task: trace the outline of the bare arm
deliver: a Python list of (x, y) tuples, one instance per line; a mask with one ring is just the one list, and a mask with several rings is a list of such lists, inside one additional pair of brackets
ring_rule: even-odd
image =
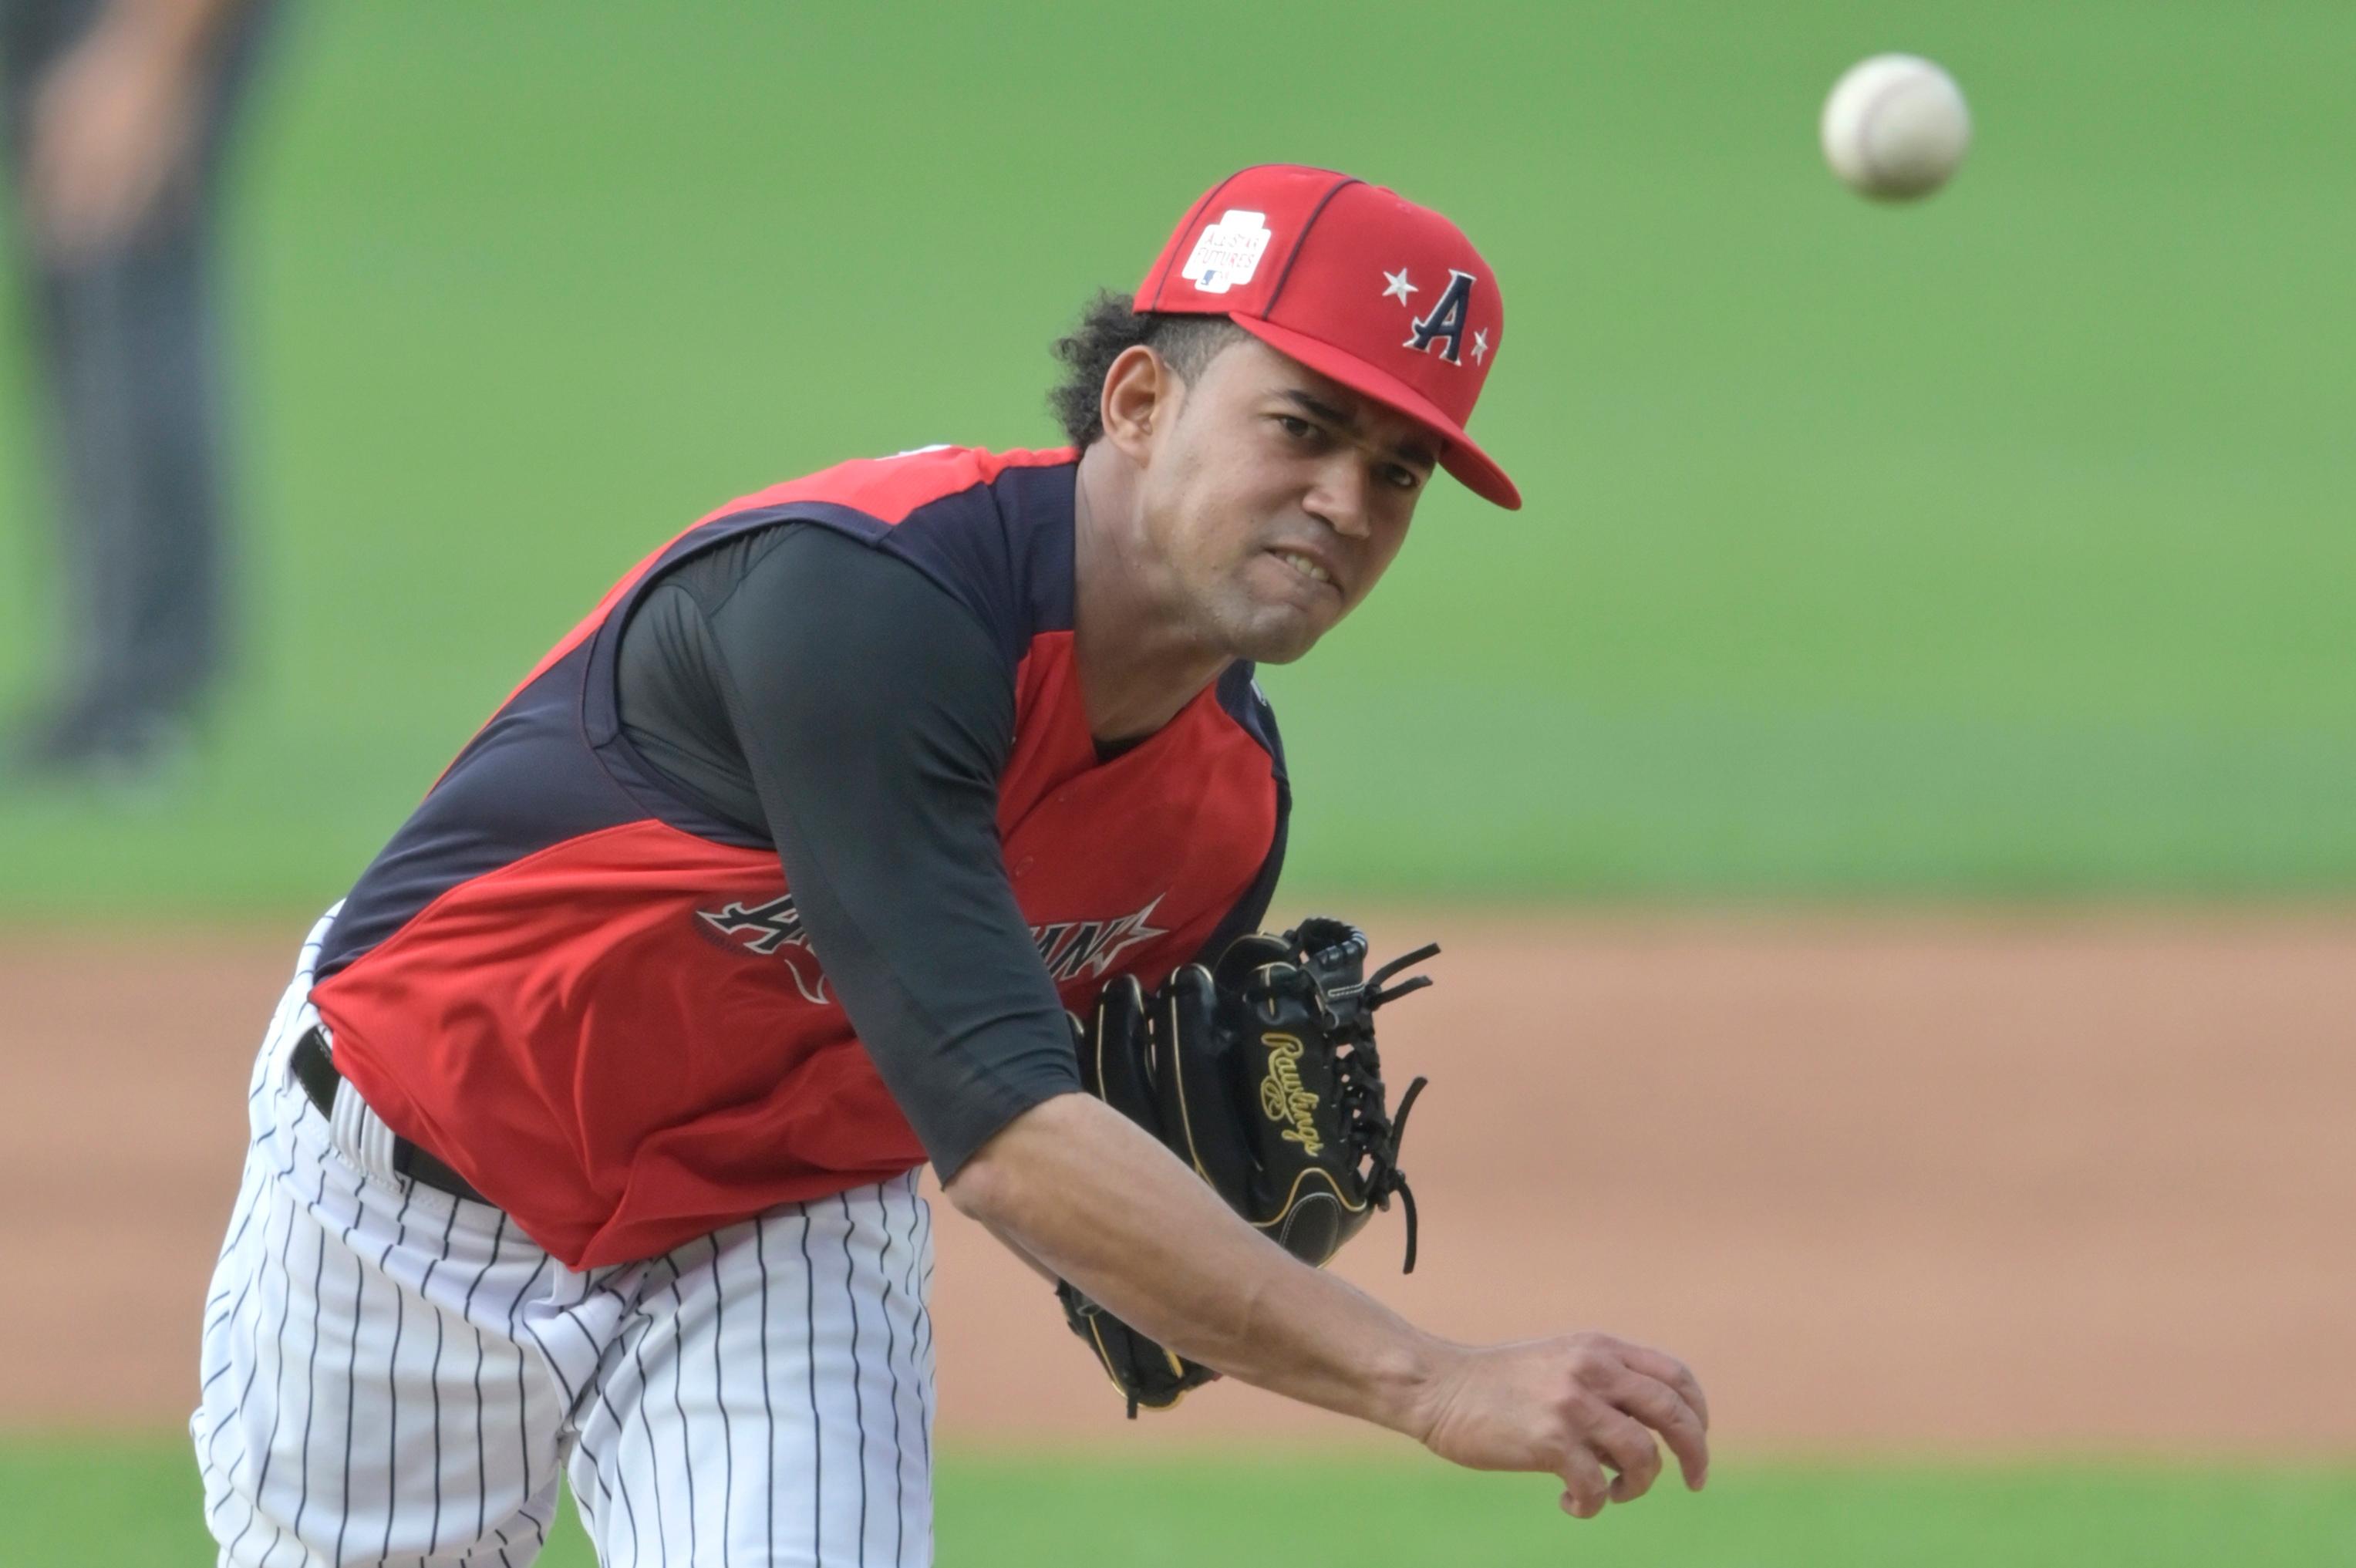
[(1241, 1220), (1150, 1135), (1089, 1096), (1070, 1093), (1033, 1106), (999, 1133), (947, 1185), (949, 1198), (1014, 1248), (1175, 1352), (1259, 1387), (1404, 1433), (1451, 1460), (1476, 1468), (1545, 1471), (1563, 1477), (1565, 1509), (1582, 1518), (1645, 1491), (1661, 1467), (1654, 1431), (1676, 1453), (1688, 1485), (1698, 1488), (1707, 1471), (1707, 1406), (1689, 1371), (1665, 1354), (1593, 1333), (1494, 1348), (1460, 1346), (1424, 1332), (1345, 1281), (1299, 1262)]
[(83, 256), (122, 242), (131, 234), (188, 163), (202, 107), (205, 65), (223, 27), (249, 0), (112, 0), (85, 37), (42, 79), (34, 102), (26, 198), (34, 230), (44, 251), (61, 259)]

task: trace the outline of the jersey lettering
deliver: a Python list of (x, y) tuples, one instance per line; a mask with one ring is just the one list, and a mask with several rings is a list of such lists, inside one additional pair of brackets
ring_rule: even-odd
[[(717, 909), (698, 909), (696, 919), (747, 952), (783, 959), (804, 999), (817, 1006), (831, 1001), (792, 895), (787, 894), (755, 905), (735, 900)], [(1157, 896), (1138, 911), (1110, 919), (1055, 922), (1031, 927), (1031, 935), (1051, 976), (1058, 985), (1082, 976), (1103, 978), (1125, 950), (1169, 932), (1151, 926), (1150, 919), (1166, 894)], [(801, 949), (801, 957), (782, 950), (787, 948)]]
[[(829, 1002), (823, 973), (819, 970), (814, 953), (800, 961), (778, 950), (788, 945), (809, 950), (809, 941), (803, 923), (790, 894), (751, 908), (734, 900), (720, 910), (698, 910), (698, 919), (732, 940), (749, 931), (751, 939), (735, 944), (762, 956), (781, 956), (802, 997), (814, 1005), (823, 1005)], [(809, 974), (804, 975), (804, 962), (808, 962)]]

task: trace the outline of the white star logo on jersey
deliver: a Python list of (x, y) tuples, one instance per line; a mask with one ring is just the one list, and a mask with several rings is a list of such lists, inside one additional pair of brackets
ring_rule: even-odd
[(1395, 297), (1412, 308), (1408, 296), (1420, 289), (1409, 282), (1408, 270), (1404, 267), (1395, 274), (1387, 271), (1383, 274), (1387, 281), (1387, 286), (1383, 292), (1384, 297)]

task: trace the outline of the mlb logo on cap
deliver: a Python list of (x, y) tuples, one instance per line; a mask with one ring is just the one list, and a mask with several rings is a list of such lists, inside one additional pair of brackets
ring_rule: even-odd
[(1443, 443), (1440, 465), (1476, 493), (1506, 509), (1520, 506), (1518, 489), (1463, 430), (1503, 339), (1503, 305), (1494, 274), (1460, 230), (1440, 214), (1346, 175), (1301, 166), (1271, 165), (1244, 169), (1206, 192), (1190, 209), (1136, 292), (1135, 309), (1153, 313), (1222, 315), (1280, 352), (1424, 425)]

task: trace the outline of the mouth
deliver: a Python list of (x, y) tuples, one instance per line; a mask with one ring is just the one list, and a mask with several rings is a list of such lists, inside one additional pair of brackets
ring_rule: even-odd
[(1330, 566), (1316, 557), (1302, 552), (1284, 549), (1275, 549), (1267, 552), (1304, 581), (1323, 587), (1339, 596), (1341, 592), (1341, 586), (1335, 575)]

